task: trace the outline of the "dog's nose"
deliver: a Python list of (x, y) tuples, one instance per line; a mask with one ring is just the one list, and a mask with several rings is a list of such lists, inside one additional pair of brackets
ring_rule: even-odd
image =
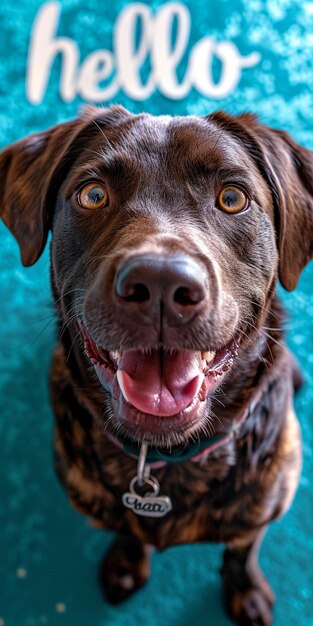
[(186, 322), (194, 316), (202, 307), (205, 301), (208, 289), (208, 281), (206, 271), (198, 262), (186, 255), (175, 256), (151, 255), (137, 255), (125, 260), (118, 268), (115, 279), (115, 294), (121, 306), (130, 313), (147, 317), (152, 319), (161, 314), (161, 308), (163, 315), (173, 317), (178, 321)]

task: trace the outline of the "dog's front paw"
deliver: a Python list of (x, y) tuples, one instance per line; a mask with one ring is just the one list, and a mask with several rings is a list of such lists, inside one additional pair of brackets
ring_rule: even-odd
[(150, 556), (151, 548), (133, 539), (117, 538), (100, 565), (100, 583), (105, 597), (111, 604), (117, 604), (127, 599), (132, 593), (140, 588), (144, 585), (150, 574)]
[(224, 562), (221, 571), (223, 582), (224, 602), (227, 610), (231, 618), (238, 624), (242, 626), (270, 626), (273, 622), (272, 608), (275, 601), (275, 597), (268, 583), (258, 565), (256, 558), (257, 551), (256, 549), (257, 545), (239, 550), (233, 550), (227, 549), (224, 554)]
[(266, 590), (259, 588), (250, 588), (244, 591), (229, 590), (225, 589), (225, 598), (227, 611), (233, 620), (242, 626), (270, 626), (273, 621), (272, 607), (274, 602), (274, 596)]

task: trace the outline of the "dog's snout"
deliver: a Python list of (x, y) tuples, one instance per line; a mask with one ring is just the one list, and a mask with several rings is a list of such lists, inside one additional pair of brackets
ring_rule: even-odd
[(160, 314), (161, 305), (165, 315), (169, 314), (185, 321), (191, 318), (202, 306), (206, 298), (208, 287), (208, 281), (205, 269), (195, 260), (186, 255), (175, 256), (175, 257), (160, 255), (149, 256), (145, 255), (137, 255), (126, 260), (119, 266), (115, 279), (115, 295), (124, 308), (153, 317)]

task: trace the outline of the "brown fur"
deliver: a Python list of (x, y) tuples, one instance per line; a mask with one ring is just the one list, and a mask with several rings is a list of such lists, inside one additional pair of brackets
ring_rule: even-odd
[[(160, 549), (183, 542), (210, 541), (227, 543), (222, 571), (226, 607), (238, 624), (270, 625), (273, 596), (257, 565), (257, 551), (266, 526), (289, 508), (297, 485), (301, 464), (301, 437), (292, 406), (294, 388), (300, 384), (297, 368), (283, 341), (283, 315), (274, 294), (277, 274), (287, 290), (295, 288), (300, 271), (312, 256), (312, 201), (313, 160), (311, 152), (297, 145), (285, 134), (262, 126), (251, 114), (233, 118), (221, 112), (204, 118), (177, 118), (159, 121), (147, 115), (133, 116), (119, 106), (104, 111), (88, 108), (82, 117), (8, 147), (1, 155), (3, 218), (20, 244), (24, 265), (34, 264), (43, 249), (49, 228), (53, 231), (51, 254), (51, 275), (59, 328), (59, 343), (54, 354), (51, 381), (52, 396), (56, 419), (55, 440), (56, 468), (74, 506), (99, 526), (117, 531), (119, 538), (101, 566), (100, 578), (110, 600), (117, 603), (143, 584), (149, 574), (149, 545)], [(84, 350), (84, 339), (76, 323), (83, 318), (95, 341), (108, 351), (160, 345), (160, 332), (165, 346), (177, 349), (208, 350), (226, 344), (240, 326), (242, 337), (238, 357), (219, 390), (213, 393), (202, 421), (191, 432), (165, 433), (157, 442), (182, 443), (192, 434), (202, 437), (208, 422), (216, 433), (226, 432), (232, 420), (237, 420), (249, 406), (249, 416), (234, 439), (199, 460), (169, 465), (154, 471), (164, 493), (172, 498), (173, 511), (161, 520), (138, 517), (123, 506), (121, 498), (136, 470), (136, 462), (109, 441), (105, 429), (142, 440), (142, 434), (122, 424), (112, 412), (111, 400), (100, 386)], [(199, 261), (209, 277), (209, 293), (200, 311), (187, 323), (178, 327), (167, 312), (147, 327), (141, 323), (142, 307), (126, 313), (111, 294), (117, 265), (134, 254), (188, 254)], [(251, 210), (245, 215), (227, 218), (212, 208), (221, 176), (226, 181), (237, 169), (251, 191)], [(108, 179), (112, 201), (108, 210), (97, 217), (74, 207), (73, 192), (85, 179)]]

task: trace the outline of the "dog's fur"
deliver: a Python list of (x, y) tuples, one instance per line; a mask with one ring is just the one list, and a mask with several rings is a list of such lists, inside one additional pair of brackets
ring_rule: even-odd
[[(119, 535), (101, 567), (101, 581), (111, 602), (119, 602), (144, 583), (149, 574), (149, 553), (152, 545), (160, 549), (183, 542), (210, 541), (226, 543), (222, 572), (227, 610), (239, 624), (270, 625), (273, 595), (257, 565), (257, 551), (266, 526), (285, 512), (294, 496), (301, 465), (300, 431), (292, 406), (293, 391), (300, 383), (299, 371), (283, 342), (283, 316), (274, 292), (277, 276), (286, 289), (294, 290), (301, 270), (313, 255), (313, 153), (297, 145), (287, 134), (263, 126), (250, 113), (235, 117), (219, 112), (206, 117), (173, 118), (132, 115), (120, 106), (102, 110), (88, 106), (79, 118), (17, 142), (3, 151), (0, 159), (1, 177), (2, 217), (18, 241), (24, 265), (34, 264), (44, 247), (48, 233), (52, 229), (51, 276), (59, 329), (59, 342), (54, 355), (52, 373), (52, 395), (56, 418), (55, 445), (57, 471), (74, 506), (102, 527), (114, 529)], [(96, 344), (107, 352), (145, 349), (202, 351), (219, 349), (240, 335), (240, 344), (232, 366), (209, 395), (199, 419), (185, 427), (176, 420), (156, 418), (156, 427), (151, 428), (151, 416), (129, 423), (118, 414), (116, 400), (100, 384), (87, 352), (82, 328), (86, 328)], [(238, 421), (246, 409), (250, 411), (237, 436), (196, 462), (191, 460), (153, 470), (164, 494), (171, 496), (174, 510), (162, 519), (139, 517), (122, 505), (122, 496), (136, 472), (136, 461), (118, 448), (108, 435), (170, 447), (213, 432), (226, 433), (232, 420)], [(168, 307), (147, 311), (141, 302), (120, 301), (113, 289), (120, 264), (146, 256), (150, 258), (189, 259), (202, 271), (207, 292), (200, 305), (185, 316), (189, 301), (177, 317)], [(88, 211), (77, 204), (77, 190), (88, 180), (105, 181), (111, 202), (107, 208)], [(220, 188), (230, 182), (246, 189), (250, 207), (232, 216), (215, 205)]]

